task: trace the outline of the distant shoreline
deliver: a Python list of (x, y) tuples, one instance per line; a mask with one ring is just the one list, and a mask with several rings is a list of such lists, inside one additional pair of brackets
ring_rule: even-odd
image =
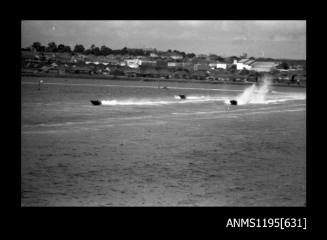
[[(170, 82), (191, 83), (198, 83), (215, 84), (219, 84), (242, 85), (251, 85), (255, 83), (256, 82), (243, 82), (221, 81), (200, 80), (188, 79), (163, 79), (159, 78), (141, 77), (116, 76), (108, 75), (96, 75), (74, 74), (66, 74), (68, 73), (62, 74), (40, 73), (23, 73), (22, 71), (21, 76), (40, 77), (48, 77), (65, 78), (69, 78), (92, 79), (113, 80), (136, 81), (143, 81), (156, 82), (160, 81), (160, 83)], [(302, 85), (298, 86), (297, 84), (292, 84), (288, 85), (287, 83), (273, 83), (272, 86), (289, 87), (293, 87), (306, 88), (306, 85)]]

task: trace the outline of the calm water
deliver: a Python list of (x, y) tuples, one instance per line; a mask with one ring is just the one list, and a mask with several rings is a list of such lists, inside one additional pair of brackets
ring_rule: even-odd
[[(253, 103), (229, 107), (223, 102), (227, 99), (236, 98), (249, 86), (173, 83), (161, 84), (169, 89), (158, 89), (156, 82), (113, 81), (45, 78), (41, 91), (37, 91), (39, 78), (23, 77), (22, 82), (22, 153), (21, 160), (22, 182), (22, 196), (21, 201), (23, 206), (175, 206), (183, 205), (209, 206), (301, 206), (305, 205), (306, 183), (305, 167), (306, 157), (306, 96), (304, 88), (272, 88), (263, 100)], [(105, 105), (101, 106), (91, 106), (89, 99), (101, 99)], [(179, 94), (186, 94), (188, 99), (184, 101), (174, 98)]]

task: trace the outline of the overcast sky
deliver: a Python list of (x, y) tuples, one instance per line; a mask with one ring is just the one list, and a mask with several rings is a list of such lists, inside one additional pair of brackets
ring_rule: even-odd
[(259, 57), (259, 56), (279, 58), (306, 59), (306, 21), (300, 21), (191, 21), (148, 21), (22, 21), (22, 47), (26, 47), (37, 41), (45, 45), (52, 41), (58, 44), (62, 43), (73, 47), (76, 43), (83, 44), (85, 48), (89, 48), (93, 44), (99, 47), (105, 45), (113, 49), (120, 49), (124, 47), (135, 48), (151, 47), (160, 50), (179, 50), (188, 53), (205, 54), (212, 53), (224, 56), (240, 55), (245, 52), (250, 56)]

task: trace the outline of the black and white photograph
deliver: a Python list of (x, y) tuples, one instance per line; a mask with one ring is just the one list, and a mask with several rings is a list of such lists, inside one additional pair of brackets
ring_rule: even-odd
[(259, 20), (21, 20), (21, 207), (252, 207), (303, 207), (307, 206), (306, 110), (306, 20)]

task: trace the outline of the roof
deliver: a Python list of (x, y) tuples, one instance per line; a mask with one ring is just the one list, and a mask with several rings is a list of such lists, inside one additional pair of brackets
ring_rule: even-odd
[(254, 62), (252, 65), (253, 68), (270, 68), (275, 67), (279, 64), (278, 63), (274, 62)]
[(255, 61), (256, 60), (248, 59), (242, 59), (238, 61), (238, 63), (242, 63), (248, 65), (250, 65), (254, 63)]
[(242, 59), (237, 62), (239, 63), (244, 63), (250, 60), (248, 59)]

